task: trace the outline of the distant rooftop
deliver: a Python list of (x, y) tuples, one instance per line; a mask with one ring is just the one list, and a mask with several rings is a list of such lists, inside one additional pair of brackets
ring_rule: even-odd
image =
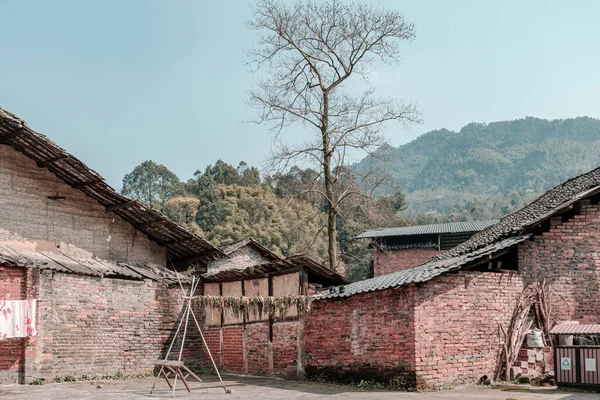
[(467, 232), (478, 232), (498, 223), (500, 220), (485, 220), (462, 222), (457, 222), (437, 224), (411, 226), (388, 228), (380, 228), (367, 231), (355, 237), (355, 239), (368, 238), (388, 237), (395, 236), (404, 236), (434, 234), (460, 233)]

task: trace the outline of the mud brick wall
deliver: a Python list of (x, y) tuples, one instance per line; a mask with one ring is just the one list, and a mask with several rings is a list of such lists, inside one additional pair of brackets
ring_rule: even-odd
[(493, 376), (495, 371), (500, 341), (498, 329), (500, 323), (506, 330), (518, 297), (523, 289), (522, 278), (515, 273), (500, 273), (469, 271), (462, 271), (437, 277), (425, 283), (418, 285), (415, 291), (414, 325), (416, 341), (415, 362), (417, 385), (418, 389), (433, 389), (457, 385), (474, 383), (483, 375)]
[[(37, 337), (30, 337), (28, 338), (18, 338), (0, 339), (0, 384), (18, 383), (22, 383), (24, 378), (23, 371), (25, 363), (25, 358), (30, 352), (31, 347), (35, 345)], [(34, 282), (37, 281), (37, 275), (31, 270), (0, 265), (0, 301), (5, 300), (20, 300), (36, 298), (37, 293), (34, 289)]]
[(364, 380), (388, 381), (394, 379), (409, 389), (415, 386), (415, 363), (414, 308), (413, 304), (414, 286), (355, 295), (346, 299), (319, 300), (312, 304), (312, 310), (305, 320), (306, 373), (310, 377), (322, 377), (338, 381), (357, 382)]
[(396, 249), (383, 250), (374, 247), (373, 259), (374, 265), (374, 276), (379, 276), (415, 267), (428, 261), (434, 256), (443, 252), (436, 249), (426, 248)]
[(580, 212), (564, 221), (560, 217), (552, 219), (549, 230), (519, 245), (519, 269), (528, 283), (536, 281), (540, 275), (549, 283), (552, 297), (551, 320), (555, 323), (562, 321), (578, 321), (582, 324), (595, 324), (600, 323), (600, 254), (600, 206), (592, 204), (587, 200), (581, 202)]
[[(34, 161), (6, 145), (0, 145), (0, 220), (2, 224), (0, 231), (0, 241), (20, 239), (41, 242), (49, 242), (44, 245), (56, 246), (60, 245), (63, 251), (72, 246), (83, 250), (103, 259), (126, 261), (144, 261), (165, 266), (166, 250), (153, 242), (115, 214), (107, 211), (103, 206), (80, 191), (72, 188), (61, 181), (47, 169), (37, 167)], [(51, 200), (47, 196), (61, 196), (65, 199)]]

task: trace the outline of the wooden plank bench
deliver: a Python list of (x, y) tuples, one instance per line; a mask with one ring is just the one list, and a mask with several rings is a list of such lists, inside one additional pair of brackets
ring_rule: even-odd
[[(161, 375), (163, 376), (168, 385), (172, 390), (172, 396), (174, 396), (176, 382), (177, 376), (181, 379), (188, 392), (192, 392), (191, 391), (186, 380), (190, 375), (199, 382), (203, 381), (185, 365), (183, 361), (158, 360), (154, 363), (155, 367), (160, 367), (160, 371), (157, 375), (150, 393), (151, 395), (157, 382)], [(173, 384), (171, 384), (170, 378), (168, 372), (173, 373)]]

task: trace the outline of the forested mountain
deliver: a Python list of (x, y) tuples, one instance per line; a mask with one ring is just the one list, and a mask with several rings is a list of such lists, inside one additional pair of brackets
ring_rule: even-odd
[[(389, 187), (401, 187), (408, 204), (407, 215), (414, 217), (418, 215), (430, 215), (420, 220), (464, 220), (478, 218), (499, 217), (529, 202), (539, 194), (571, 177), (594, 168), (600, 165), (600, 120), (587, 117), (551, 121), (530, 117), (523, 119), (490, 123), (470, 123), (457, 132), (444, 129), (428, 132), (409, 143), (395, 148), (390, 147), (378, 150), (377, 157), (386, 161), (391, 178)], [(366, 157), (356, 166), (365, 171), (373, 161)]]
[[(487, 124), (471, 123), (457, 132), (446, 130), (432, 131), (403, 146), (380, 149), (375, 158), (362, 160), (356, 167), (366, 172), (371, 162), (386, 162), (386, 170), (391, 178), (385, 189), (375, 197), (356, 195), (343, 205), (338, 216), (338, 241), (341, 258), (340, 270), (356, 280), (365, 277), (372, 259), (370, 250), (364, 242), (352, 240), (355, 235), (372, 228), (499, 217), (525, 205), (541, 193), (571, 177), (600, 165), (600, 120), (584, 117), (572, 119), (551, 121), (533, 118)], [(237, 168), (220, 160), (193, 174), (193, 178), (183, 182), (165, 166), (147, 160), (124, 177), (123, 193), (159, 210), (178, 223), (218, 244), (251, 236), (275, 252), (285, 256), (304, 253), (323, 261), (327, 259), (326, 206), (321, 196), (309, 190), (319, 175), (317, 171), (293, 167), (284, 173), (261, 177), (257, 169), (242, 162)], [(341, 193), (353, 184), (358, 191), (360, 181), (344, 180), (336, 183), (335, 190)]]
[[(184, 183), (166, 167), (151, 161), (145, 161), (124, 177), (122, 192), (165, 214), (169, 218), (218, 245), (228, 242), (253, 237), (274, 252), (283, 256), (307, 254), (323, 262), (327, 260), (326, 204), (320, 195), (309, 190), (319, 175), (315, 170), (293, 167), (284, 173), (261, 177), (258, 170), (241, 162), (237, 168), (220, 160), (196, 172), (193, 178)], [(351, 239), (369, 228), (399, 226), (413, 223), (399, 214), (406, 206), (401, 192), (374, 198), (367, 196), (352, 196), (344, 204), (338, 217), (338, 241), (340, 257), (339, 271), (354, 279), (364, 278), (368, 272), (372, 257), (371, 251), (364, 242)], [(333, 189), (340, 191), (346, 189), (338, 183)]]

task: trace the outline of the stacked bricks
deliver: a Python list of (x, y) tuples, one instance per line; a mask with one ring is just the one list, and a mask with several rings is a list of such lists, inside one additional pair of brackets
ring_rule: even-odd
[(522, 377), (526, 377), (532, 379), (549, 374), (553, 373), (553, 347), (545, 347), (543, 348), (522, 348), (519, 352), (517, 359), (513, 367), (511, 367), (510, 375), (511, 379), (518, 379)]
[(384, 250), (373, 247), (374, 276), (379, 276), (412, 268), (431, 260), (432, 257), (443, 252), (437, 249), (425, 248), (393, 249), (388, 249)]

